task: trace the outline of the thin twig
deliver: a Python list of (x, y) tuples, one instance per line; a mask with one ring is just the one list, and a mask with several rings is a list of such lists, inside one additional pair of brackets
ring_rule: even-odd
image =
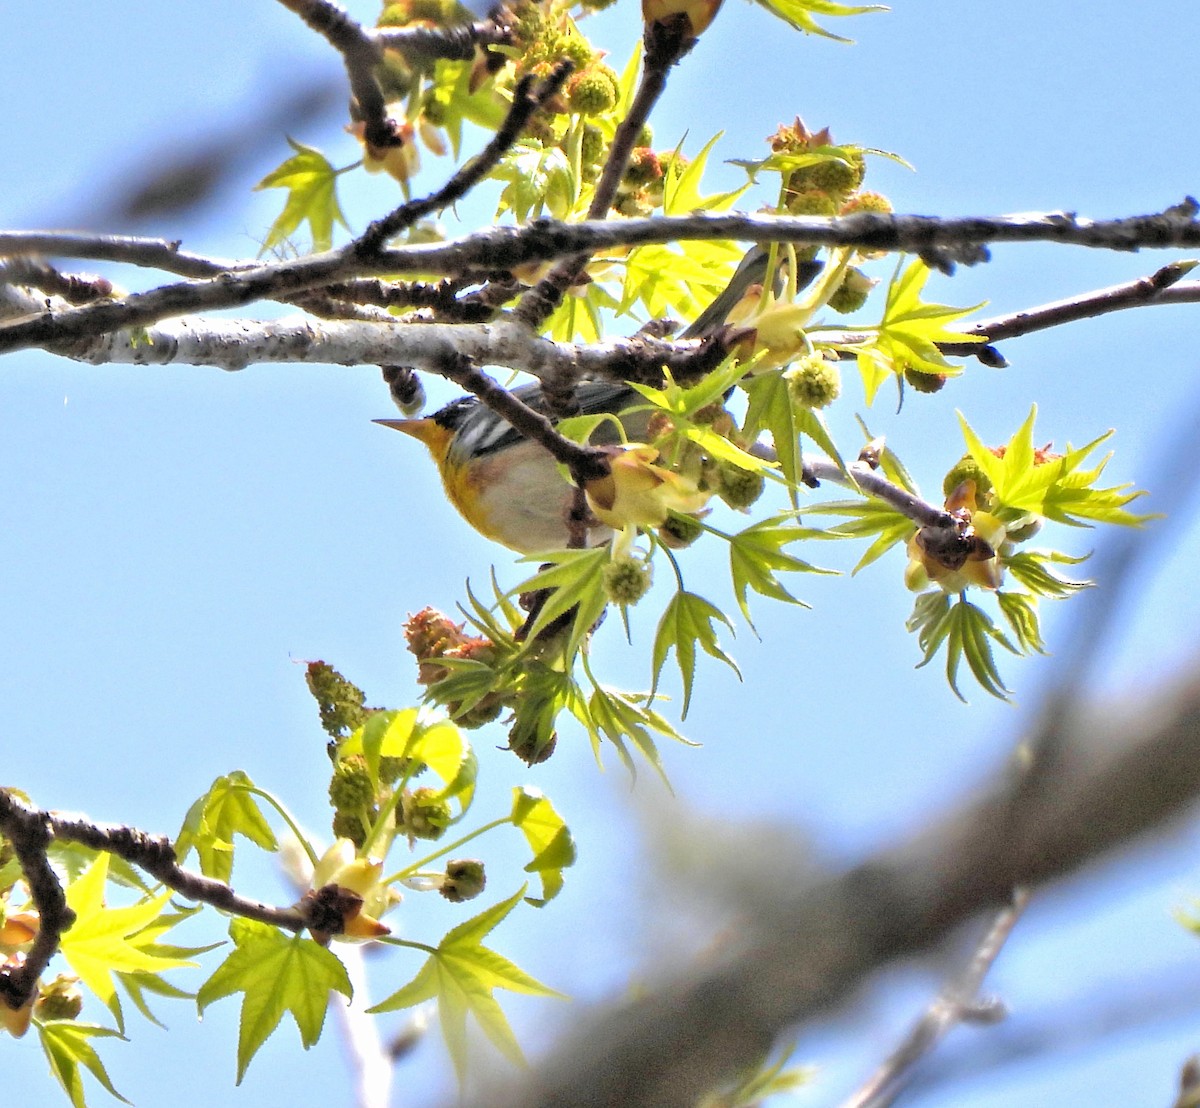
[(527, 405), (465, 359), (448, 359), (438, 372), (475, 396), (484, 404), (501, 416), (526, 438), (541, 445), (558, 461), (567, 467), (578, 484), (606, 475), (609, 469), (604, 452), (596, 448), (579, 444), (560, 434), (550, 419)]
[[(934, 1049), (956, 1024), (977, 1019), (980, 987), (1028, 904), (1031, 897), (1025, 889), (1014, 892), (1013, 903), (999, 912), (961, 973), (937, 997), (896, 1048), (863, 1086), (844, 1102), (842, 1108), (889, 1108), (910, 1077), (916, 1064)], [(988, 1006), (987, 1019), (994, 1019), (994, 1007)]]
[(535, 113), (559, 91), (572, 70), (571, 62), (562, 62), (535, 88), (533, 75), (527, 75), (518, 82), (513, 94), (513, 102), (505, 119), (482, 151), (463, 166), (439, 189), (427, 197), (405, 203), (386, 216), (371, 223), (363, 234), (351, 247), (361, 257), (376, 256), (388, 241), (427, 215), (440, 211), (461, 199), (489, 173), (516, 141)]
[[(1182, 281), (1183, 277), (1194, 268), (1194, 262), (1176, 262), (1163, 267), (1152, 274), (1132, 281), (1008, 314), (972, 322), (961, 329), (967, 334), (980, 335), (993, 343), (1120, 310), (1141, 306), (1200, 302), (1200, 281)], [(949, 356), (969, 356), (977, 352), (979, 343), (940, 343), (938, 348)]]
[[(665, 88), (670, 69), (690, 51), (696, 40), (681, 33), (682, 23), (676, 23), (674, 33), (669, 32), (661, 23), (654, 22), (647, 25), (645, 36), (646, 49), (639, 86), (625, 116), (617, 127), (604, 168), (596, 185), (587, 215), (590, 220), (605, 219), (616, 196), (633, 150), (650, 114)], [(586, 267), (589, 255), (582, 252), (558, 263), (550, 273), (524, 296), (516, 310), (517, 315), (533, 330), (537, 330), (555, 309)]]
[(355, 114), (364, 124), (364, 139), (370, 146), (384, 148), (399, 145), (402, 139), (388, 116), (384, 94), (374, 71), (382, 56), (379, 45), (340, 5), (329, 0), (278, 0), (288, 9), (301, 17), (309, 27), (324, 37), (341, 54), (357, 110)]

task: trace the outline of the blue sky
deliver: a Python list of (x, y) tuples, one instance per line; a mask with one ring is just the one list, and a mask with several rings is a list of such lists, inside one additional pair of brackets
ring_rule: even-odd
[[(5, 777), (40, 803), (173, 834), (187, 806), (217, 774), (242, 767), (316, 827), (324, 824), (325, 743), (297, 664), (319, 656), (337, 664), (379, 703), (410, 704), (418, 694), (399, 624), (427, 603), (447, 609), (494, 564), (508, 582), (521, 570), (457, 519), (418, 447), (369, 423), (391, 413), (374, 368), (263, 366), (232, 374), (194, 367), (93, 367), (24, 352), (6, 358), (0, 376), (0, 456), (5, 524), (0, 539), (0, 697), (5, 705)], [(577, 832), (582, 856), (558, 905), (497, 931), (495, 945), (548, 984), (589, 999), (654, 970), (662, 910), (637, 839), (656, 817), (730, 813), (793, 830), (825, 857), (847, 860), (910, 829), (1001, 764), (1054, 668), (1051, 661), (1004, 662), (1018, 705), (955, 701), (935, 667), (913, 673), (918, 651), (902, 626), (910, 608), (898, 553), (856, 577), (801, 579), (793, 587), (814, 609), (756, 607), (761, 643), (742, 627), (733, 646), (745, 684), (714, 663), (702, 669), (687, 734), (704, 745), (665, 751), (674, 799), (643, 774), (634, 790), (613, 757), (600, 776), (583, 739), (565, 737), (551, 763), (528, 773), (479, 734), (485, 790), (529, 781), (549, 793)], [(655, 124), (656, 144), (695, 150), (723, 130), (715, 159), (760, 156), (763, 137), (797, 114), (843, 141), (899, 152), (917, 172), (875, 159), (867, 179), (902, 211), (954, 215), (1066, 208), (1099, 218), (1159, 210), (1200, 189), (1200, 144), (1187, 111), (1199, 19), (1191, 2), (973, 5), (931, 0), (839, 24), (855, 47), (794, 34), (759, 9), (733, 0), (674, 76)], [(0, 227), (84, 225), (183, 236), (190, 250), (252, 256), (280, 201), (248, 187), (288, 154), (282, 137), (248, 153), (244, 175), (197, 218), (135, 228), (100, 222), (115, 185), (167, 151), (196, 151), (212, 131), (251, 119), (296, 79), (337, 84), (340, 69), (325, 47), (279, 4), (225, 0), (173, 6), (118, 1), (34, 6), (0, 17), (4, 46)], [(961, 452), (957, 407), (989, 442), (1006, 440), (1036, 400), (1041, 438), (1080, 443), (1115, 425), (1111, 478), (1151, 485), (1166, 434), (1195, 415), (1196, 308), (1160, 308), (1111, 316), (1006, 344), (1008, 370), (974, 367), (936, 397), (913, 397), (898, 418), (886, 396), (867, 415), (928, 490)], [(1195, 977), (1200, 948), (1170, 917), (1200, 891), (1190, 828), (1155, 856), (1140, 855), (1037, 900), (989, 981), (1022, 1020), (1126, 976)], [(234, 1091), (235, 1005), (222, 1001), (197, 1025), (186, 1005), (160, 1006), (171, 1033), (135, 1023), (133, 1042), (103, 1051), (118, 1088), (140, 1105), (228, 1098), (230, 1104), (347, 1101), (342, 1050), (334, 1033), (303, 1057), (285, 1026)], [(1181, 1062), (1200, 1042), (1198, 1015), (922, 1094), (921, 1105), (1165, 1104)], [(1159, 570), (1138, 581), (1095, 684), (1106, 695), (1138, 690), (1191, 652), (1196, 622), (1193, 525), (1174, 521)], [(1071, 247), (997, 247), (992, 262), (930, 286), (936, 300), (1005, 312), (1146, 274), (1176, 254), (1108, 255)], [(936, 966), (899, 971), (832, 1029), (802, 1041), (797, 1057), (822, 1066), (821, 1082), (803, 1103), (832, 1103), (883, 1054), (938, 979)], [(649, 624), (635, 619), (632, 651), (609, 621), (595, 655), (615, 684), (644, 687)], [(442, 1049), (432, 1038), (397, 1075), (407, 1104), (446, 1095)], [(292, 134), (345, 163), (357, 156), (340, 126), (335, 104)], [(44, 1063), (32, 1040), (2, 1043), (11, 1088), (45, 1089)], [(565, 1019), (561, 1004), (517, 998), (508, 1006), (534, 1048)], [(404, 935), (428, 940), (458, 917), (413, 895), (395, 918)], [(622, 65), (639, 20), (631, 0), (620, 0), (596, 33)], [(356, 228), (398, 199), (385, 180), (348, 190), (345, 205)], [(694, 551), (684, 562), (692, 587), (724, 599), (720, 556)], [(237, 883), (268, 899), (285, 895), (269, 866), (247, 866)], [(850, 377), (835, 426), (850, 443), (862, 395)], [(378, 964), (377, 999), (416, 971), (399, 957)], [(498, 900), (520, 880), (514, 856), (491, 873)], [(1050, 648), (1065, 645), (1069, 612), (1048, 608)], [(852, 552), (819, 548), (812, 560), (849, 569)], [(1053, 537), (1076, 553), (1092, 547), (1087, 533)], [(712, 184), (734, 184), (738, 171), (724, 168)], [(437, 183), (435, 159), (417, 185)]]

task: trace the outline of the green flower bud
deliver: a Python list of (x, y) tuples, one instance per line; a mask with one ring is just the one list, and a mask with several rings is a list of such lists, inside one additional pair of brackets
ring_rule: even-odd
[(658, 536), (665, 546), (673, 550), (686, 548), (696, 541), (704, 531), (703, 525), (694, 516), (677, 513), (672, 513), (657, 531)]
[(577, 71), (581, 71), (592, 65), (596, 58), (596, 52), (588, 41), (581, 34), (571, 34), (566, 36), (560, 47), (562, 59), (571, 61)]
[(483, 862), (476, 859), (455, 859), (447, 863), (443, 882), (440, 889), (441, 895), (453, 903), (460, 903), (478, 896), (484, 890), (486, 883), (486, 876)]
[(965, 455), (947, 473), (943, 482), (943, 495), (949, 497), (964, 480), (972, 480), (975, 484), (977, 504), (992, 490), (992, 482), (986, 473), (975, 459), (969, 455)]
[(851, 267), (846, 271), (841, 284), (828, 301), (829, 307), (840, 313), (847, 314), (858, 310), (864, 305), (875, 282), (856, 268)]
[(862, 212), (871, 212), (885, 214), (890, 214), (894, 209), (889, 199), (880, 193), (867, 191), (858, 193), (849, 199), (842, 207), (841, 214), (847, 215)]
[(718, 495), (728, 506), (737, 510), (746, 510), (758, 500), (765, 488), (765, 479), (761, 473), (742, 468), (731, 463), (722, 463), (718, 468)]
[(567, 102), (572, 112), (587, 115), (600, 115), (610, 110), (616, 105), (619, 95), (618, 75), (609, 67), (599, 63), (574, 75), (568, 80), (565, 90)]
[(356, 849), (362, 847), (365, 843), (368, 829), (362, 817), (357, 811), (339, 810), (334, 813), (331, 828), (334, 838), (344, 838), (353, 843)]
[[(414, 763), (412, 759), (392, 756), (381, 756), (379, 760), (379, 777), (381, 782), (386, 785), (393, 785), (402, 777), (411, 771)], [(415, 772), (419, 772), (426, 767), (420, 764)]]
[(581, 139), (581, 161), (586, 166), (598, 166), (605, 154), (605, 141), (602, 133), (599, 128), (589, 124), (584, 127)]
[(335, 810), (357, 811), (375, 804), (375, 789), (364, 760), (361, 755), (353, 755), (341, 761), (335, 770), (328, 789), (331, 804)]
[(39, 996), (34, 1007), (34, 1013), (40, 1021), (56, 1020), (76, 1020), (81, 1013), (84, 999), (77, 977), (59, 974), (48, 984), (41, 987)]
[(860, 153), (850, 153), (848, 162), (833, 158), (824, 159), (806, 170), (808, 187), (835, 195), (846, 196), (860, 186), (865, 175), (865, 160)]
[(612, 560), (603, 568), (602, 579), (604, 590), (609, 600), (622, 606), (636, 604), (650, 588), (652, 579), (652, 567), (642, 559), (625, 557)]
[(412, 838), (435, 840), (441, 837), (453, 817), (449, 802), (437, 796), (437, 790), (429, 787), (425, 787), (406, 793), (402, 799), (402, 806), (404, 829)]
[(537, 726), (531, 726), (518, 719), (509, 733), (509, 749), (519, 757), (528, 766), (536, 765), (548, 760), (555, 750), (557, 742), (557, 731), (551, 731), (548, 737), (544, 739), (540, 738)]
[(925, 372), (909, 367), (904, 370), (904, 377), (908, 384), (918, 392), (930, 394), (938, 392), (943, 388), (948, 376), (944, 374)]
[(790, 184), (785, 194), (784, 204), (789, 214), (798, 215), (831, 216), (838, 214), (838, 205), (835, 199), (825, 192), (809, 189), (793, 190)]
[(469, 730), (473, 730), (493, 721), (500, 715), (503, 708), (503, 699), (493, 694), (488, 694), (470, 708), (466, 710), (453, 711), (454, 722), (461, 727)]
[(819, 353), (812, 353), (801, 358), (784, 374), (793, 402), (803, 407), (821, 409), (832, 403), (840, 394), (840, 371), (836, 364)]
[(637, 188), (662, 179), (664, 170), (661, 161), (656, 153), (649, 147), (636, 147), (631, 153), (622, 183), (629, 188)]

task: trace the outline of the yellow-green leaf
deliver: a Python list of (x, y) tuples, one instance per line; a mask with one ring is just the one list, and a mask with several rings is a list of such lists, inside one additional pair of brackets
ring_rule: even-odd
[(237, 1081), (239, 1085), (253, 1056), (278, 1025), (284, 1013), (291, 1012), (306, 1050), (320, 1038), (331, 990), (350, 998), (354, 992), (346, 970), (336, 955), (312, 940), (299, 935), (287, 935), (277, 928), (257, 921), (235, 918), (229, 928), (236, 948), (199, 990), (196, 1003), (200, 1013), (214, 1001), (239, 992), (243, 994), (240, 1017), (237, 1059)]
[(91, 867), (65, 890), (67, 903), (76, 914), (75, 924), (61, 935), (60, 950), (76, 974), (103, 1003), (111, 1005), (115, 996), (114, 972), (147, 971), (153, 973), (196, 964), (185, 959), (152, 952), (149, 948), (161, 933), (161, 929), (152, 927), (170, 903), (170, 892), (126, 907), (108, 908), (104, 902), (109, 854), (101, 853)]
[(375, 1013), (394, 1011), (437, 998), (441, 1029), (460, 1081), (466, 1077), (467, 1065), (466, 1017), (471, 1014), (495, 1045), (513, 1061), (523, 1062), (523, 1055), (510, 1026), (493, 993), (497, 988), (533, 995), (562, 997), (521, 970), (514, 964), (480, 943), (520, 902), (525, 892), (524, 886), (515, 895), (448, 931), (414, 979), (368, 1011)]
[(563, 869), (574, 864), (576, 857), (576, 847), (572, 836), (564, 821), (541, 791), (530, 787), (515, 787), (513, 793), (512, 823), (523, 832), (533, 854), (533, 860), (525, 866), (525, 872), (539, 874), (544, 895), (540, 898), (526, 897), (527, 902), (541, 908), (559, 893), (563, 885)]
[(722, 623), (732, 632), (732, 626), (727, 616), (708, 601), (695, 594), (680, 589), (671, 599), (659, 622), (652, 653), (652, 667), (654, 682), (656, 688), (668, 654), (674, 650), (684, 687), (684, 700), (680, 717), (686, 718), (693, 688), (697, 645), (709, 655), (725, 663), (740, 677), (740, 672), (734, 660), (719, 646), (715, 624)]
[(126, 1104), (131, 1103), (116, 1090), (89, 1040), (97, 1038), (124, 1038), (118, 1032), (100, 1026), (69, 1020), (36, 1021), (40, 1041), (51, 1071), (64, 1089), (74, 1108), (86, 1108), (82, 1079), (81, 1067), (91, 1073), (110, 1095)]
[(263, 246), (263, 252), (281, 244), (305, 221), (309, 223), (315, 252), (327, 250), (332, 247), (332, 229), (335, 220), (344, 227), (348, 226), (336, 198), (336, 184), (338, 173), (320, 151), (288, 138), (288, 143), (296, 153), (259, 182), (255, 189), (283, 188), (289, 192), (284, 208), (269, 230)]
[(215, 780), (207, 793), (193, 804), (186, 815), (175, 843), (176, 854), (182, 862), (193, 848), (197, 851), (202, 874), (227, 882), (232, 875), (234, 834), (240, 834), (265, 850), (272, 851), (278, 849), (275, 836), (262, 813), (252, 792), (253, 783), (244, 772), (236, 771)]

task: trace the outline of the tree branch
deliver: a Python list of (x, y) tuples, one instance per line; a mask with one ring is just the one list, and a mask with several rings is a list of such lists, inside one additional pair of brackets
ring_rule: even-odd
[(843, 1104), (842, 1108), (888, 1108), (905, 1085), (915, 1065), (936, 1047), (950, 1030), (959, 1022), (993, 1021), (1004, 1014), (994, 1001), (982, 1007), (978, 994), (984, 979), (1028, 905), (1030, 898), (1027, 891), (1016, 890), (1012, 904), (998, 914), (960, 974), (942, 991), (893, 1052), (864, 1085)]
[(0, 1001), (15, 1009), (24, 1005), (35, 994), (38, 979), (59, 947), (61, 936), (73, 923), (76, 915), (67, 905), (61, 883), (50, 864), (47, 852), (52, 841), (70, 841), (119, 856), (185, 897), (238, 915), (297, 932), (314, 925), (304, 902), (298, 907), (279, 908), (239, 896), (229, 885), (179, 867), (171, 841), (164, 836), (153, 836), (129, 827), (95, 823), (81, 818), (40, 810), (26, 803), (8, 789), (0, 789), (0, 833), (11, 843), (40, 918), (38, 932), (22, 965), (0, 969)]
[(572, 71), (571, 62), (560, 62), (535, 89), (533, 75), (525, 75), (513, 90), (513, 100), (505, 119), (483, 150), (459, 169), (442, 187), (426, 198), (405, 203), (386, 216), (373, 222), (352, 247), (363, 258), (378, 254), (386, 242), (424, 217), (443, 210), (461, 199), (490, 172), (516, 141), (535, 113), (557, 94)]
[(0, 327), (0, 353), (132, 326), (147, 326), (166, 317), (194, 311), (236, 307), (261, 299), (283, 299), (330, 282), (369, 275), (438, 274), (453, 275), (472, 270), (505, 268), (612, 248), (667, 242), (716, 239), (844, 246), (923, 253), (971, 248), (987, 242), (1055, 242), (1114, 250), (1136, 250), (1142, 247), (1200, 247), (1200, 223), (1195, 200), (1188, 200), (1160, 214), (1097, 222), (1063, 213), (963, 219), (860, 213), (842, 217), (803, 217), (733, 214), (561, 223), (537, 220), (522, 227), (495, 226), (443, 243), (414, 245), (383, 251), (368, 259), (357, 255), (353, 245), (303, 258), (235, 269), (208, 280), (180, 282), (111, 301), (43, 313), (36, 319)]
[[(647, 23), (644, 37), (645, 53), (640, 83), (629, 109), (617, 128), (600, 178), (597, 182), (586, 218), (593, 220), (605, 220), (616, 196), (638, 138), (650, 114), (665, 88), (669, 72), (694, 46), (696, 39), (683, 33), (684, 21), (676, 21), (671, 29), (658, 22)], [(559, 304), (566, 292), (582, 273), (590, 256), (587, 252), (563, 260), (536, 286), (526, 293), (516, 310), (519, 317), (533, 330), (537, 330)]]
[(340, 5), (329, 0), (278, 0), (281, 4), (302, 18), (309, 27), (324, 37), (341, 54), (357, 110), (356, 115), (364, 123), (364, 139), (370, 146), (385, 148), (398, 145), (403, 141), (388, 116), (383, 91), (374, 73), (375, 66), (382, 60), (380, 46)]

